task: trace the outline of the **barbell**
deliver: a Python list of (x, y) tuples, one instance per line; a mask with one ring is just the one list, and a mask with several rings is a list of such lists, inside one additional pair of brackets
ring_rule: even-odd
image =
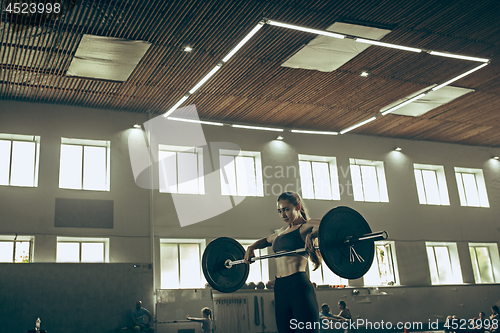
[[(319, 249), (324, 261), (331, 271), (342, 278), (355, 279), (362, 277), (371, 267), (375, 252), (374, 241), (387, 239), (389, 234), (385, 231), (372, 233), (371, 228), (361, 214), (349, 207), (341, 206), (330, 210), (321, 220), (318, 232), (318, 246), (314, 248)], [(249, 265), (244, 263), (245, 250), (241, 244), (232, 238), (220, 237), (209, 243), (204, 251), (202, 259), (202, 269), (205, 277), (210, 286), (221, 292), (233, 292), (241, 288), (245, 283), (249, 273)], [(252, 262), (265, 259), (307, 252), (305, 248), (261, 256), (251, 258)]]

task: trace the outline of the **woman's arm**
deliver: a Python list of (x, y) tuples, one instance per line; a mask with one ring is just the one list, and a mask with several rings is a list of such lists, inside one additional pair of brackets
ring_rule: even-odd
[(262, 249), (271, 246), (273, 241), (275, 237), (275, 234), (269, 236), (256, 241), (247, 248), (244, 259), (246, 264), (250, 264), (251, 262), (251, 257), (255, 257), (254, 250), (257, 249)]
[(315, 239), (317, 239), (318, 235), (319, 226), (320, 220), (315, 219), (311, 219), (303, 226), (303, 230), (301, 230), (302, 237), (305, 238), (305, 243), (306, 251), (310, 254), (314, 252), (315, 252), (314, 245), (315, 247)]
[(188, 315), (187, 314), (186, 319), (193, 321), (199, 322), (203, 322), (204, 320), (204, 318), (197, 318), (191, 317)]

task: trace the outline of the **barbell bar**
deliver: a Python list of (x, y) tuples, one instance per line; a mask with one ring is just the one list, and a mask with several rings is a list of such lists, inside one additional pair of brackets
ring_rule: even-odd
[[(380, 240), (384, 240), (388, 238), (388, 234), (385, 230), (380, 232), (366, 234), (360, 237), (353, 238), (349, 238), (344, 240), (344, 244), (348, 246), (351, 244), (353, 244), (364, 241), (370, 241), (372, 242)], [(260, 260), (277, 257), (280, 257), (292, 254), (300, 254), (308, 251), (304, 248), (290, 251), (276, 253), (257, 257), (252, 257), (250, 261), (253, 262)], [(228, 258), (224, 264), (226, 268), (230, 269), (232, 266), (245, 263), (244, 259), (233, 261)], [(316, 245), (315, 250), (321, 249), (320, 247)]]
[[(356, 279), (362, 277), (370, 268), (374, 259), (375, 249), (374, 241), (388, 239), (388, 233), (384, 231), (373, 233), (363, 216), (353, 209), (342, 206), (330, 210), (321, 220), (318, 232), (318, 246), (314, 249), (319, 249), (324, 262), (332, 272), (343, 278), (350, 279)], [(207, 245), (203, 254), (202, 263), (202, 269), (207, 282), (215, 289), (222, 292), (233, 292), (242, 287), (245, 283), (249, 273), (249, 264), (241, 265), (244, 261), (245, 250), (242, 245), (232, 238), (224, 237), (219, 237)], [(307, 252), (304, 248), (294, 250), (250, 258), (252, 262), (264, 259)]]

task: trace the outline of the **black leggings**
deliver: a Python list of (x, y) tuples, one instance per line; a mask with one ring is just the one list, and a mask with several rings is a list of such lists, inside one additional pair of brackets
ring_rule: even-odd
[(275, 312), (277, 327), (279, 333), (297, 332), (302, 332), (319, 333), (319, 309), (315, 291), (305, 272), (298, 272), (289, 276), (281, 278), (277, 278), (274, 286), (275, 304)]

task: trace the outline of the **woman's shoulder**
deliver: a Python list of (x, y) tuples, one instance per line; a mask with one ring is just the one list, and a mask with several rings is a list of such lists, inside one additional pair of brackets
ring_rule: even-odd
[(312, 232), (315, 227), (316, 229), (319, 225), (319, 223), (312, 222), (312, 220), (310, 220), (303, 224), (299, 227), (301, 234), (307, 234)]

